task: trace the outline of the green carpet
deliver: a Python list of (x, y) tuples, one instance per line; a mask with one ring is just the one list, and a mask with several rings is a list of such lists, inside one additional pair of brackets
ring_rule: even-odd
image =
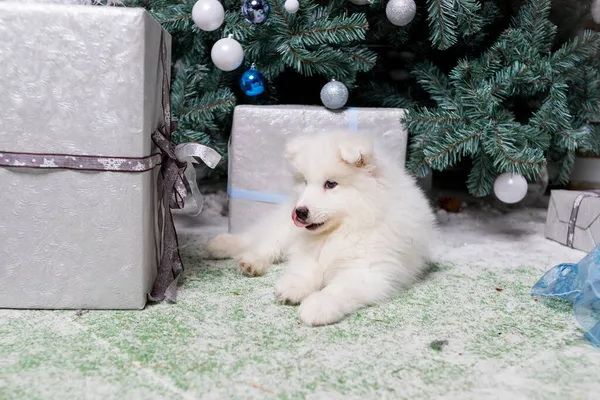
[[(448, 245), (473, 263), (452, 262), (433, 264), (426, 279), (387, 304), (365, 310), (336, 325), (311, 329), (300, 324), (294, 307), (276, 305), (273, 296), (274, 281), (281, 271), (277, 268), (263, 278), (248, 279), (239, 275), (231, 262), (204, 261), (197, 254), (184, 257), (188, 267), (178, 303), (153, 305), (142, 311), (34, 311), (0, 310), (0, 399), (227, 399), (278, 398), (282, 399), (351, 398), (432, 399), (438, 398), (475, 399), (589, 399), (600, 393), (600, 352), (584, 341), (567, 304), (535, 301), (528, 293), (545, 268), (515, 262), (512, 269), (499, 267), (476, 251), (491, 246), (484, 242), (459, 248), (455, 245)], [(531, 243), (546, 243), (543, 238), (531, 234), (532, 242), (502, 240), (492, 235), (490, 240), (497, 244), (497, 253), (516, 260), (522, 246), (536, 248)], [(543, 257), (543, 249), (530, 254), (531, 259)], [(510, 244), (515, 252), (511, 254), (501, 248)]]
[(568, 307), (558, 303), (549, 305), (531, 300), (528, 287), (539, 275), (527, 267), (503, 274), (483, 269), (457, 273), (451, 267), (436, 265), (426, 280), (388, 304), (363, 311), (337, 325), (314, 329), (299, 325), (295, 308), (275, 305), (272, 294), (275, 272), (264, 278), (244, 279), (230, 267), (208, 262), (206, 267), (190, 271), (177, 304), (150, 306), (142, 312), (92, 311), (88, 313), (57, 311), (0, 311), (0, 343), (1, 399), (164, 399), (229, 398), (301, 398), (322, 397), (357, 398), (366, 396), (415, 399), (445, 396), (506, 394), (499, 376), (527, 398), (587, 398), (588, 388), (583, 384), (598, 380), (598, 355), (581, 337)]

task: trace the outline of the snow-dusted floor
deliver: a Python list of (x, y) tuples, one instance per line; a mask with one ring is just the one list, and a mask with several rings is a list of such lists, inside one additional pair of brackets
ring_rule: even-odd
[(212, 235), (226, 230), (227, 218), (222, 215), (224, 194), (208, 195), (204, 212), (197, 219), (177, 214), (177, 224), (187, 270), (177, 303), (152, 305), (141, 311), (93, 311), (88, 313), (0, 310), (0, 399), (177, 399), (302, 398), (485, 399), (593, 399), (600, 393), (600, 352), (584, 341), (568, 305), (538, 301), (530, 297), (530, 288), (545, 270), (558, 263), (578, 261), (584, 254), (543, 238), (545, 209), (523, 209), (502, 213), (485, 206), (469, 206), (460, 214), (440, 215), (440, 238), (435, 250), (435, 264), (425, 279), (389, 303), (362, 311), (336, 325), (312, 329), (299, 324), (295, 308), (278, 305), (273, 298), (273, 285), (281, 269), (276, 268), (264, 277), (249, 279), (238, 274), (233, 261), (213, 261), (203, 258), (203, 243)]

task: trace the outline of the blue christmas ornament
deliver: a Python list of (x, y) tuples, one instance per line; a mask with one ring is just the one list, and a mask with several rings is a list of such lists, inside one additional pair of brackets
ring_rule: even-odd
[(257, 70), (254, 64), (253, 64), (250, 69), (244, 72), (240, 80), (240, 85), (245, 94), (249, 96), (258, 96), (264, 92), (264, 77), (262, 73)]
[(242, 6), (242, 14), (249, 23), (256, 24), (260, 24), (264, 22), (267, 18), (270, 10), (270, 6), (267, 0), (244, 0)]

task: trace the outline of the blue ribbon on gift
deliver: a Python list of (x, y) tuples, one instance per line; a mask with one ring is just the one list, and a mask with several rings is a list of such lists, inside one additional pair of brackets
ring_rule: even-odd
[(285, 202), (287, 198), (287, 196), (281, 194), (264, 192), (260, 191), (256, 191), (240, 189), (234, 189), (229, 186), (227, 188), (228, 197), (232, 198), (241, 199), (257, 202), (269, 203), (278, 204)]
[[(259, 191), (240, 189), (235, 189), (228, 185), (227, 190), (229, 198), (246, 200), (256, 202), (279, 204), (285, 202), (288, 196), (282, 194)], [(348, 128), (350, 132), (358, 132), (358, 111), (353, 107), (347, 109), (348, 115)]]

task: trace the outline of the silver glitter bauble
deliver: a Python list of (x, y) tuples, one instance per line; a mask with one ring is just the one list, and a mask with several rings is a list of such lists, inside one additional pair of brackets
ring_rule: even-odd
[(416, 12), (416, 4), (414, 0), (391, 0), (387, 3), (386, 10), (386, 15), (391, 23), (397, 26), (404, 26), (410, 23), (414, 19)]
[(321, 88), (320, 97), (322, 102), (324, 106), (330, 109), (339, 109), (345, 106), (349, 96), (349, 92), (347, 88), (343, 83), (333, 80), (328, 83)]

